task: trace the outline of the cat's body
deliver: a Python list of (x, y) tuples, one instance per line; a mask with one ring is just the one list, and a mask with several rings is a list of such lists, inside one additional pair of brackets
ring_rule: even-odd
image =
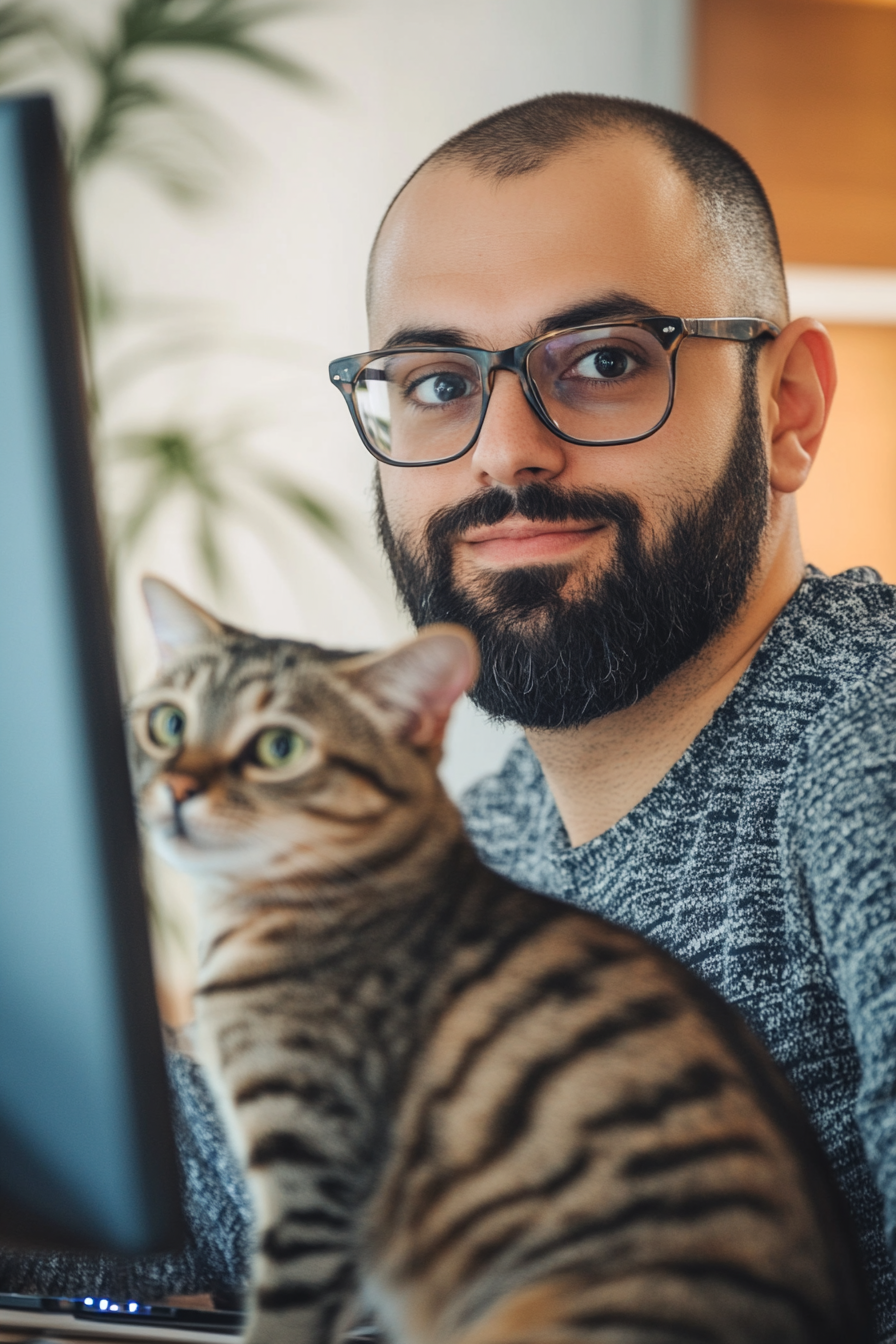
[[(789, 1089), (735, 1014), (689, 973), (634, 934), (506, 882), (481, 865), (435, 775), (432, 752), (451, 702), (470, 680), (458, 634), (434, 635), (388, 657), (339, 661), (309, 646), (253, 639), (209, 625), (189, 636), (189, 610), (178, 612), (158, 586), (149, 594), (170, 667), (135, 710), (136, 778), (145, 818), (164, 852), (200, 877), (201, 974), (197, 1003), (197, 1038), (251, 1181), (259, 1225), (251, 1337), (260, 1343), (327, 1344), (368, 1309), (396, 1344), (748, 1344), (854, 1344), (869, 1338), (859, 1274), (836, 1193), (806, 1120)], [(166, 752), (147, 727), (160, 706), (183, 718), (182, 739)], [(307, 744), (290, 765), (264, 765), (277, 727)]]

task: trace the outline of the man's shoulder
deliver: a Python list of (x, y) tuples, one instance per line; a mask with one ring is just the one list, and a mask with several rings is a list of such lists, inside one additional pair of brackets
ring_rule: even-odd
[[(780, 614), (756, 659), (717, 718), (740, 775), (766, 792), (777, 779), (779, 820), (800, 826), (810, 801), (836, 792), (840, 804), (849, 788), (858, 785), (867, 762), (866, 743), (892, 735), (896, 660), (896, 587), (883, 582), (875, 570), (863, 566), (831, 577), (811, 568), (800, 588)], [(710, 732), (705, 740), (719, 750), (720, 736)]]
[(533, 828), (542, 833), (546, 813), (556, 813), (540, 764), (524, 738), (511, 749), (502, 767), (467, 790), (459, 802), (469, 834), (477, 847), (487, 846), (490, 853), (499, 856), (504, 849), (518, 862), (521, 846), (525, 846), (527, 836), (533, 836)]
[(888, 826), (892, 826), (892, 807), (896, 797), (896, 658), (891, 654), (889, 661), (870, 669), (868, 677), (845, 682), (811, 725), (790, 765), (784, 787), (785, 813), (787, 800), (796, 816), (803, 817), (813, 809), (824, 817), (866, 811), (872, 796), (882, 790), (890, 800)]
[(804, 613), (796, 611), (794, 625), (806, 642), (808, 650), (818, 655), (819, 665), (833, 676), (837, 694), (832, 698), (842, 705), (856, 704), (875, 687), (882, 687), (886, 700), (896, 672), (896, 586), (883, 582), (875, 570), (865, 567), (848, 570), (831, 578), (818, 574), (810, 574), (805, 581)]
[(785, 631), (790, 641), (804, 642), (834, 657), (849, 661), (857, 653), (873, 654), (876, 649), (884, 657), (896, 647), (896, 586), (884, 582), (876, 570), (864, 566), (852, 568), (834, 576), (827, 576), (810, 565), (803, 583), (776, 623)]
[[(855, 697), (874, 683), (887, 684), (896, 669), (896, 586), (884, 583), (874, 569), (860, 566), (831, 577), (810, 566), (803, 584), (778, 617), (769, 636), (732, 700), (731, 712), (721, 711), (716, 732), (707, 734), (695, 756), (718, 755), (720, 733), (728, 744), (732, 734), (748, 737), (753, 754), (760, 740), (779, 760), (790, 759), (822, 720), (832, 725), (839, 716), (849, 716)], [(470, 835), (481, 850), (513, 857), (517, 872), (522, 851), (544, 845), (552, 837), (562, 844), (562, 828), (539, 762), (524, 739), (511, 750), (501, 770), (468, 789), (460, 803)]]
[[(849, 689), (891, 676), (896, 668), (896, 586), (884, 583), (875, 570), (861, 566), (830, 577), (810, 567), (801, 587), (780, 614), (744, 682), (760, 699), (788, 691), (805, 698), (806, 722), (818, 716), (833, 699), (849, 694)], [(798, 706), (791, 699), (790, 712), (796, 712)]]

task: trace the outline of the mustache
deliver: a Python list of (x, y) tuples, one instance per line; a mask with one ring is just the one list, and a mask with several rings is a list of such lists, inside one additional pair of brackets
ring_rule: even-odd
[(514, 490), (496, 486), (435, 512), (426, 524), (425, 533), (428, 548), (440, 550), (470, 529), (498, 524), (513, 515), (531, 522), (558, 523), (563, 522), (614, 523), (633, 530), (641, 521), (642, 514), (639, 506), (627, 495), (594, 489), (571, 489), (536, 481), (527, 483)]

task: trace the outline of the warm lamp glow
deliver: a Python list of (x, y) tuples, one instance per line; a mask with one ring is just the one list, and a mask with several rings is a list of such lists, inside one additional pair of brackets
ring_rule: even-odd
[(863, 563), (877, 568), (888, 582), (896, 582), (896, 326), (828, 325), (834, 343), (840, 380), (824, 440), (809, 480), (799, 495), (799, 513), (805, 558), (831, 574)]

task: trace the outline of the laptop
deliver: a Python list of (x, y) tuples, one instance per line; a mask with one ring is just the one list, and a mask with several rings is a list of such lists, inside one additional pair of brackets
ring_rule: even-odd
[[(179, 1176), (152, 973), (138, 840), (125, 752), (115, 655), (91, 470), (76, 282), (60, 140), (48, 96), (0, 100), (0, 1024), (0, 1246), (6, 1251), (95, 1251), (135, 1257), (177, 1251), (184, 1239)], [(93, 1337), (229, 1341), (243, 1329), (242, 1314), (185, 1304), (108, 1300), (85, 1285), (83, 1297), (69, 1299), (0, 1292), (0, 1339)]]

